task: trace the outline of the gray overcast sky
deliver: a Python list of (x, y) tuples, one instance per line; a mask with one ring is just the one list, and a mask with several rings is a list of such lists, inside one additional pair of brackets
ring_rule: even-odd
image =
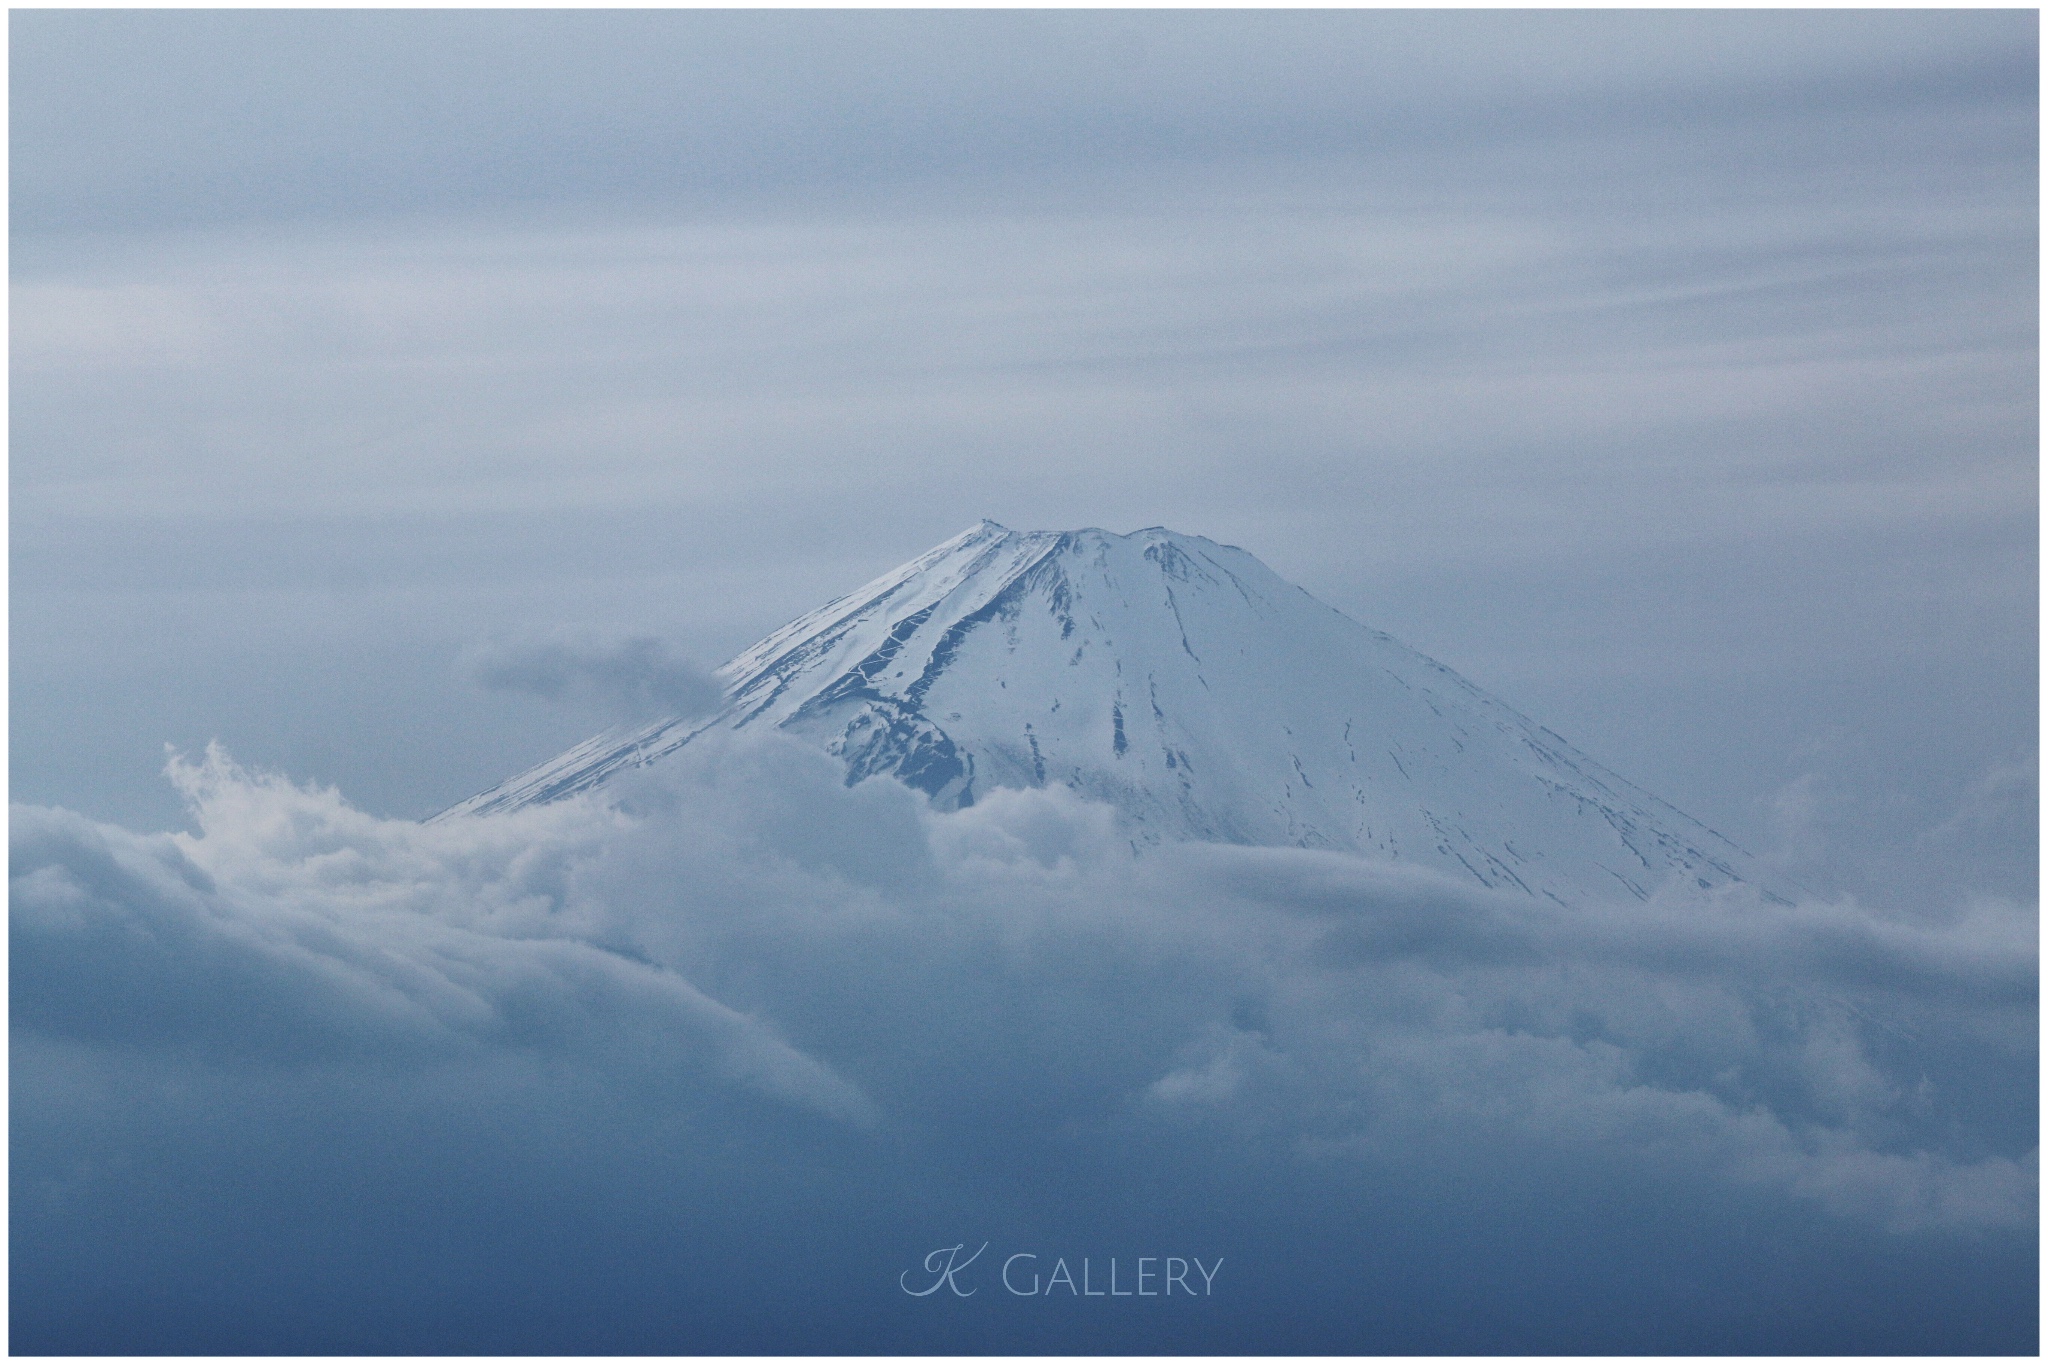
[[(121, 11), (12, 13), (12, 790), (12, 831), (13, 1345), (67, 1352), (1074, 1351), (2029, 1352), (2037, 1337), (2037, 16), (2032, 11), (1266, 12)], [(1423, 649), (1762, 856), (1815, 895), (1789, 906), (1701, 893), (1567, 915), (1334, 853), (1186, 845), (1135, 856), (1065, 791), (1000, 794), (951, 816), (800, 745), (699, 745), (625, 784), (630, 819), (569, 801), (495, 820), (413, 823), (655, 700), (689, 706), (710, 663), (986, 516), (1023, 528), (1167, 526), (1241, 545), (1328, 602)], [(1226, 1257), (1213, 1300), (906, 1298), (901, 1272), (970, 1234), (999, 1257)]]
[(1167, 525), (1242, 545), (1331, 603), (1410, 641), (1816, 886), (1879, 900), (2033, 893), (2036, 498), (2036, 16), (2031, 12), (1124, 13), (29, 11), (12, 14), (14, 795), (152, 829), (180, 820), (160, 749), (220, 738), (243, 760), (331, 783), (376, 812), (423, 815), (577, 739), (597, 718), (475, 686), (462, 661), (510, 639), (659, 637), (707, 663), (986, 515), (1022, 528)]

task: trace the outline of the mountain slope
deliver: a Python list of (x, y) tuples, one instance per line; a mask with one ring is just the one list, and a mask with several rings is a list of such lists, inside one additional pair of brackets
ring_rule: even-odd
[(994, 788), (1062, 784), (1115, 807), (1135, 840), (1186, 839), (1335, 848), (1431, 866), (1481, 883), (1571, 903), (1621, 894), (1641, 898), (1671, 876), (1709, 887), (1758, 877), (1748, 856), (1704, 826), (1597, 765), (1566, 743), (1434, 661), (1320, 603), (1241, 550), (1156, 528), (1121, 536), (1101, 531), (1018, 533), (986, 521), (860, 589), (780, 629), (718, 670), (729, 700), (719, 714), (607, 732), (436, 817), (509, 808), (593, 788), (621, 769), (653, 762), (706, 730), (775, 728), (814, 740), (846, 761), (849, 781), (890, 774), (953, 809)]

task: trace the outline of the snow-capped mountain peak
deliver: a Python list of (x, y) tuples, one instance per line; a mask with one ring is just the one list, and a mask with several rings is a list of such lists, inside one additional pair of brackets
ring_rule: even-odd
[(1192, 839), (1334, 848), (1419, 864), (1558, 902), (1645, 895), (1673, 876), (1707, 887), (1759, 878), (1749, 857), (1704, 826), (1597, 765), (1559, 738), (1436, 662), (1320, 603), (1240, 549), (1155, 526), (1123, 536), (1097, 529), (1021, 533), (988, 520), (774, 632), (717, 670), (728, 700), (720, 713), (607, 732), (443, 814), (482, 813), (588, 791), (622, 769), (653, 763), (707, 730), (773, 728), (813, 740), (846, 761), (849, 783), (884, 774), (924, 791), (939, 808), (959, 808), (994, 788), (1061, 784), (1114, 807), (1135, 842)]

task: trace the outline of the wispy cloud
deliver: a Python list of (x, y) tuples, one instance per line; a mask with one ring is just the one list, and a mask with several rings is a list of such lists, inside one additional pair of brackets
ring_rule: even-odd
[(670, 715), (695, 716), (716, 709), (723, 697), (722, 687), (708, 672), (677, 655), (669, 643), (650, 637), (636, 637), (608, 645), (558, 641), (498, 644), (475, 651), (468, 670), (478, 685), (490, 690), (523, 693), (587, 707), (615, 721), (628, 722)]

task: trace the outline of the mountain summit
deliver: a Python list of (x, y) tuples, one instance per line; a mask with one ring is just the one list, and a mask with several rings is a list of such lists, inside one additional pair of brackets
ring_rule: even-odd
[(710, 729), (777, 729), (815, 741), (846, 762), (848, 783), (884, 773), (922, 791), (941, 809), (960, 808), (994, 788), (1061, 784), (1114, 807), (1134, 841), (1193, 840), (1331, 848), (1417, 864), (1563, 903), (1648, 894), (1674, 876), (1705, 888), (1759, 878), (1748, 855), (1683, 813), (1623, 780), (1444, 666), (1322, 604), (1242, 550), (1164, 529), (1019, 533), (988, 520), (775, 632), (718, 669), (728, 702), (717, 714), (610, 730), (443, 813), (440, 819), (549, 801), (599, 786), (618, 771), (655, 762)]

